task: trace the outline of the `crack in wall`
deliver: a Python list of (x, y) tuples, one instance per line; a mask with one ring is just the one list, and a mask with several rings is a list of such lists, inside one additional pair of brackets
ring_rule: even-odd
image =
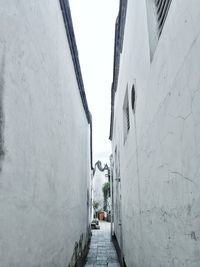
[(177, 171), (173, 171), (169, 170), (169, 171), (171, 174), (175, 174), (190, 182), (194, 184), (195, 184), (195, 182), (189, 178), (185, 176), (181, 173)]
[(177, 116), (176, 116), (169, 114), (167, 115), (175, 119), (181, 119), (185, 121), (186, 120), (192, 115), (192, 111), (185, 116), (179, 116), (181, 115)]

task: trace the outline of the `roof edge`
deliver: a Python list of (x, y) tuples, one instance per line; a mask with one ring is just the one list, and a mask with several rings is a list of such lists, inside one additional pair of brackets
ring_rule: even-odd
[(126, 18), (127, 4), (127, 0), (120, 0), (119, 11), (116, 21), (115, 26), (115, 32), (114, 49), (114, 53), (113, 72), (113, 80), (111, 90), (111, 107), (110, 126), (110, 130), (109, 139), (112, 140), (113, 134), (113, 127), (114, 111), (115, 93), (117, 90), (119, 73), (120, 61), (120, 55), (122, 51), (123, 47), (124, 33)]
[(68, 40), (72, 57), (74, 67), (77, 81), (80, 94), (84, 110), (85, 110), (86, 117), (89, 124), (91, 124), (92, 118), (91, 120), (91, 115), (89, 109), (85, 92), (83, 80), (80, 65), (78, 54), (78, 51), (74, 32), (73, 25), (70, 8), (68, 0), (58, 0), (60, 1), (60, 5), (63, 16), (64, 23)]

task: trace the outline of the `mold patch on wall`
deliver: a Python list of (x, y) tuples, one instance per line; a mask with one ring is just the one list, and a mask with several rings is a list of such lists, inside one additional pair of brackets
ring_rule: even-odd
[(89, 228), (87, 234), (81, 234), (79, 241), (80, 242), (76, 242), (74, 248), (73, 255), (72, 255), (70, 263), (69, 262), (68, 267), (82, 267), (84, 263), (88, 252), (90, 240), (91, 238), (91, 232)]

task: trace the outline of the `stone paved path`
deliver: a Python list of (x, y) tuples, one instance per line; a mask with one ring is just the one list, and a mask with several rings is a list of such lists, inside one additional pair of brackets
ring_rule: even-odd
[(100, 230), (92, 230), (92, 237), (90, 245), (90, 247), (85, 267), (93, 267), (97, 266), (104, 267), (120, 267), (120, 266), (115, 248), (113, 244), (110, 239), (110, 223), (102, 221), (100, 221)]

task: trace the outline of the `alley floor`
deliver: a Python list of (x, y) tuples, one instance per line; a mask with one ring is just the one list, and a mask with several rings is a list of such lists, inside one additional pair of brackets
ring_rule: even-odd
[(117, 254), (114, 246), (111, 240), (110, 233), (110, 223), (104, 221), (100, 221), (100, 229), (98, 230), (92, 230), (92, 236), (89, 251), (87, 258), (85, 267), (93, 267), (97, 266), (106, 267), (120, 267), (120, 263), (119, 263)]

